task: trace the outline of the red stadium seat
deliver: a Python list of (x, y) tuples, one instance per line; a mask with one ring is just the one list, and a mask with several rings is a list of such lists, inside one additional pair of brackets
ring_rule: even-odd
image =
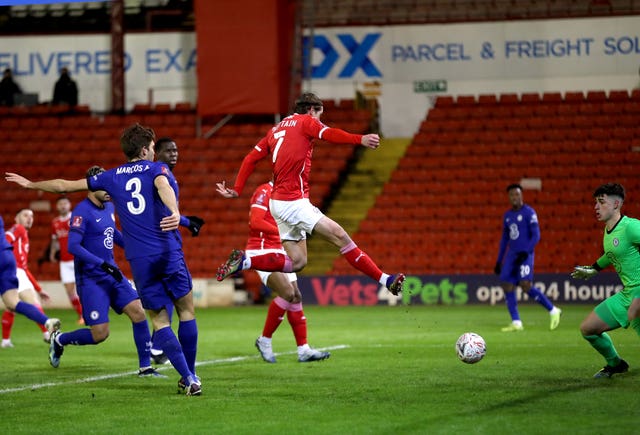
[(476, 100), (474, 96), (472, 95), (459, 95), (456, 99), (456, 103), (457, 105), (470, 106), (475, 104)]
[(566, 92), (564, 97), (564, 101), (568, 103), (580, 103), (584, 101), (585, 100), (583, 92), (579, 91), (570, 91)]
[(603, 102), (607, 100), (606, 92), (602, 90), (596, 90), (598, 91), (593, 90), (595, 91), (588, 91), (586, 96), (586, 100), (592, 102)]
[(496, 95), (492, 94), (482, 94), (478, 96), (478, 104), (483, 105), (494, 105), (497, 103), (497, 99)]
[(499, 102), (501, 105), (504, 104), (515, 104), (519, 103), (519, 99), (517, 94), (513, 93), (504, 93), (506, 94), (501, 94), (499, 97)]
[(629, 92), (626, 90), (611, 90), (609, 93), (609, 98), (608, 96), (609, 101), (613, 101), (617, 102), (622, 101), (627, 101), (629, 98)]
[(520, 98), (520, 102), (522, 103), (531, 104), (536, 104), (542, 101), (539, 93), (523, 93)]
[(449, 107), (453, 105), (454, 104), (454, 100), (453, 96), (445, 95), (441, 95), (436, 98), (435, 106), (433, 107)]

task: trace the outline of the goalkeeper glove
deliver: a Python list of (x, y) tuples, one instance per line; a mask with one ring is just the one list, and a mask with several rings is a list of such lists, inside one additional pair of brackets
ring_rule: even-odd
[(202, 226), (206, 222), (201, 218), (197, 216), (186, 216), (186, 217), (189, 221), (188, 229), (189, 229), (192, 235), (192, 237), (196, 237), (200, 234), (199, 233)]
[(588, 280), (590, 278), (596, 275), (599, 272), (592, 266), (575, 266), (574, 270), (571, 274), (572, 278)]
[(123, 276), (121, 272), (117, 267), (106, 262), (103, 262), (100, 267), (104, 271), (113, 277), (116, 281), (121, 282), (123, 278)]

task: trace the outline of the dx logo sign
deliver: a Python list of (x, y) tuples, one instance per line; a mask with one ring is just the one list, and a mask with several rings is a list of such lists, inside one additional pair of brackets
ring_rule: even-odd
[[(304, 74), (305, 78), (321, 79), (326, 78), (332, 71), (338, 62), (340, 55), (327, 36), (323, 35), (314, 35), (313, 38), (309, 36), (303, 36), (303, 56)], [(351, 78), (359, 69), (368, 77), (382, 77), (381, 72), (369, 58), (369, 53), (380, 37), (381, 33), (371, 33), (364, 36), (360, 43), (350, 34), (337, 34), (336, 37), (340, 44), (350, 54), (350, 58), (341, 68), (337, 74), (337, 78)], [(311, 64), (312, 59), (310, 53), (315, 50), (323, 54), (320, 60), (313, 59), (314, 64)]]

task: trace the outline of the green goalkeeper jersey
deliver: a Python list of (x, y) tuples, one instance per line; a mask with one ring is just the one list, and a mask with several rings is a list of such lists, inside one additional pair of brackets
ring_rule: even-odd
[(597, 264), (603, 269), (612, 264), (620, 278), (624, 288), (623, 292), (630, 293), (636, 287), (640, 286), (640, 220), (623, 216), (611, 232), (604, 230), (603, 244), (604, 254), (597, 260)]

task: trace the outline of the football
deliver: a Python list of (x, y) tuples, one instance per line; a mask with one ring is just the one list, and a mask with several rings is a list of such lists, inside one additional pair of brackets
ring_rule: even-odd
[(461, 335), (458, 339), (455, 346), (458, 358), (463, 362), (469, 364), (473, 364), (482, 360), (486, 353), (486, 345), (484, 339), (478, 334), (472, 332), (468, 332)]

